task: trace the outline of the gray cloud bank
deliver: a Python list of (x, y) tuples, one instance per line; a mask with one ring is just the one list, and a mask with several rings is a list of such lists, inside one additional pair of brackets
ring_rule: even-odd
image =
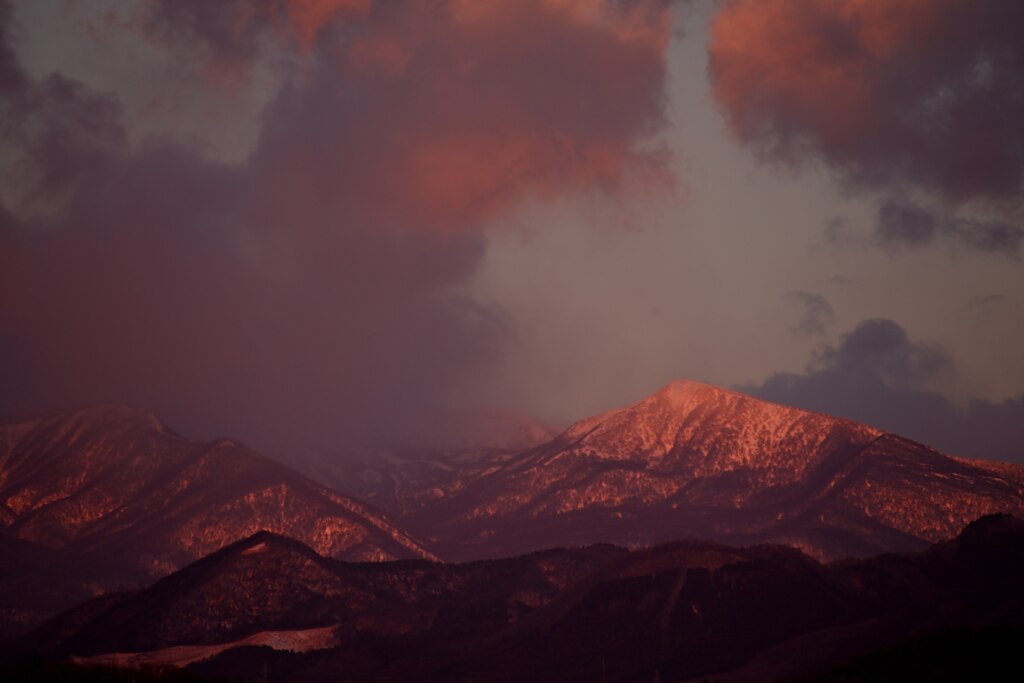
[(941, 239), (957, 247), (1003, 255), (1015, 259), (1020, 259), (1021, 246), (1024, 242), (1024, 228), (1003, 221), (958, 219), (939, 216), (915, 203), (905, 199), (889, 198), (879, 206), (875, 235), (880, 244), (889, 248), (920, 248), (934, 243)]
[(1024, 395), (1001, 403), (976, 400), (961, 408), (927, 386), (956, 368), (954, 361), (940, 349), (912, 340), (901, 326), (890, 320), (869, 318), (841, 337), (838, 344), (825, 346), (816, 353), (803, 373), (782, 373), (771, 376), (761, 384), (744, 386), (742, 390), (767, 400), (853, 419), (920, 441), (948, 453), (977, 458), (1024, 462)]

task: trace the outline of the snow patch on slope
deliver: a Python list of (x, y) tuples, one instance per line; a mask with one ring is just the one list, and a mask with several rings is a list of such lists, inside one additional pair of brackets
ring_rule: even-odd
[(71, 657), (77, 663), (88, 665), (111, 666), (121, 668), (139, 668), (147, 666), (172, 666), (181, 667), (211, 658), (227, 650), (245, 646), (265, 646), (275, 650), (304, 653), (317, 650), (327, 649), (337, 644), (336, 625), (318, 628), (286, 631), (263, 631), (232, 642), (208, 645), (184, 645), (145, 652), (127, 653), (113, 653), (84, 657)]

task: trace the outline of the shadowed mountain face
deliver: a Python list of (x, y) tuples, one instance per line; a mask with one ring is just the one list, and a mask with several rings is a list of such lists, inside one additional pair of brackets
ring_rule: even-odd
[(72, 562), (78, 578), (106, 585), (147, 580), (161, 576), (261, 529), (271, 530), (300, 539), (324, 555), (354, 560), (381, 560), (432, 556), (382, 513), (310, 481), (293, 470), (257, 454), (234, 440), (194, 443), (170, 431), (154, 417), (116, 406), (45, 418), (0, 423), (0, 511), (4, 536), (48, 549), (65, 562)]
[[(174, 657), (215, 657), (192, 665), (197, 672), (239, 680), (271, 680), (620, 681), (680, 680), (705, 676), (736, 681), (786, 680), (813, 674), (851, 657), (940, 629), (1024, 626), (1024, 597), (1018, 587), (1024, 564), (1024, 524), (1011, 517), (992, 516), (971, 525), (960, 536), (916, 555), (892, 555), (825, 566), (795, 550), (781, 547), (732, 548), (704, 542), (679, 542), (631, 552), (606, 546), (544, 552), (511, 559), (449, 565), (415, 561), (368, 564), (343, 563), (323, 558), (295, 541), (264, 533), (224, 549), (138, 593), (85, 604), (45, 625), (24, 642), (23, 650), (87, 655), (92, 662), (168, 662)], [(256, 638), (313, 632), (330, 634), (302, 654), (246, 646)]]
[(374, 563), (346, 563), (323, 557), (296, 540), (263, 531), (180, 570), (143, 591), (89, 602), (41, 627), (27, 642), (29, 650), (83, 655), (117, 651), (139, 652), (185, 645), (212, 645), (240, 640), (257, 632), (334, 627), (338, 638), (359, 633), (397, 636), (428, 631), (440, 638), (468, 639), (514, 622), (551, 601), (564, 588), (627, 554), (623, 549), (606, 545), (579, 549), (543, 551), (522, 557), (455, 565), (419, 560)]
[(948, 457), (916, 443), (853, 422), (764, 402), (741, 394), (693, 382), (676, 382), (637, 404), (577, 423), (553, 440), (493, 466), (451, 492), (405, 515), (403, 521), (430, 541), (440, 555), (451, 558), (511, 555), (540, 547), (607, 542), (635, 545), (691, 536), (735, 543), (777, 542), (792, 545), (823, 559), (913, 549), (952, 535), (970, 520), (991, 512), (1024, 513), (1024, 468)]
[(525, 415), (509, 412), (477, 412), (441, 413), (415, 431), (400, 443), (380, 448), (353, 448), (347, 452), (297, 454), (294, 465), (316, 480), (334, 489), (345, 492), (395, 515), (410, 513), (466, 486), (481, 475), (513, 460), (518, 453), (550, 441), (557, 433), (545, 425)]

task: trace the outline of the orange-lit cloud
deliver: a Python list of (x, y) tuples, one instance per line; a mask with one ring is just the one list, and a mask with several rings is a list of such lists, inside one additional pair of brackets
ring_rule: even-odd
[(810, 157), (822, 158), (851, 181), (878, 187), (905, 180), (935, 191), (954, 202), (980, 197), (1010, 199), (1020, 195), (1024, 173), (1024, 46), (1019, 34), (1024, 18), (1024, 4), (1010, 0), (963, 2), (956, 0), (840, 0), (807, 3), (802, 0), (723, 0), (712, 25), (709, 52), (713, 91), (735, 135), (769, 157), (796, 163)]
[(334, 179), (336, 199), (361, 205), (371, 199), (388, 224), (446, 232), (480, 227), (497, 212), (529, 196), (549, 197), (594, 189), (615, 192), (628, 186), (670, 182), (664, 153), (651, 143), (664, 122), (662, 104), (667, 38), (670, 25), (669, 6), (657, 1), (631, 3), (555, 0), (505, 0), (486, 3), (433, 3), (414, 0), (372, 10), (365, 19), (349, 24), (344, 35), (325, 37), (315, 64), (303, 77), (303, 84), (270, 107), (261, 152), (287, 160), (286, 167), (316, 168), (321, 178)]
[(0, 296), (0, 413), (110, 397), (155, 409), (188, 427), (265, 438), (269, 427), (316, 442), (342, 443), (341, 433), (395, 434), (405, 419), (437, 408), (492, 361), (510, 334), (501, 313), (453, 294), (473, 275), (484, 257), (484, 229), (501, 213), (529, 198), (552, 199), (667, 182), (668, 167), (656, 141), (662, 126), (670, 4), (657, 0), (604, 1), (500, 0), (479, 3), (476, 17), (457, 2), (306, 2), (278, 0), (147, 0), (128, 27), (183, 58), (172, 63), (191, 74), (198, 62), (225, 75), (208, 86), (244, 76), (269, 50), (303, 53), (293, 72), (262, 112), (260, 135), (250, 156), (236, 164), (213, 163), (189, 147), (166, 139), (133, 148), (118, 103), (65, 80), (36, 81), (23, 71), (0, 30), (0, 104), (19, 114), (7, 145), (26, 162), (17, 169), (35, 195), (62, 207), (33, 225), (0, 204), (0, 283), (11, 296)]

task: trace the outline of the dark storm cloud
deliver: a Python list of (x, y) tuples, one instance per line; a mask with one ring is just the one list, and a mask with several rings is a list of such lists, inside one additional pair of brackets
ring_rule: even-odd
[(818, 352), (810, 367), (812, 371), (832, 370), (873, 376), (892, 387), (915, 387), (939, 378), (950, 370), (953, 364), (950, 358), (940, 349), (911, 341), (903, 328), (888, 319), (870, 319), (862, 322), (851, 331), (843, 335), (838, 346), (826, 346)]
[(820, 158), (856, 185), (885, 188), (908, 181), (954, 203), (977, 198), (1019, 203), (1024, 166), (1024, 4), (1016, 0), (930, 0), (838, 0), (831, 2), (806, 2), (802, 0), (727, 0), (721, 3), (711, 31), (709, 71), (714, 93), (736, 135), (768, 158), (794, 164)]
[(843, 217), (833, 217), (826, 222), (824, 230), (824, 238), (826, 243), (833, 245), (840, 245), (851, 241), (849, 222)]
[(834, 310), (826, 298), (817, 293), (801, 291), (795, 291), (787, 294), (785, 298), (799, 308), (799, 319), (794, 328), (795, 333), (810, 336), (824, 334), (834, 322), (836, 317)]
[[(528, 2), (524, 3), (385, 3), (293, 2), (215, 4), (255, 12), (224, 28), (224, 10), (198, 3), (148, 3), (147, 30), (193, 33), (212, 46), (231, 39), (230, 54), (249, 60), (261, 39), (226, 34), (262, 20), (275, 40), (278, 22), (294, 35), (292, 49), (307, 50), (301, 69), (267, 106), (258, 145), (245, 164), (219, 164), (174, 141), (129, 145), (119, 102), (57, 75), (38, 82), (27, 77), (8, 48), (9, 4), (0, 2), (5, 40), (0, 43), (0, 105), (5, 109), (3, 171), (21, 182), (4, 185), (6, 210), (0, 213), (0, 377), (0, 402), (5, 412), (113, 398), (152, 408), (189, 430), (235, 434), (278, 448), (302, 441), (333, 445), (346, 435), (390, 435), (425, 412), (444, 409), (453, 391), (474, 379), (501, 350), (509, 331), (501, 314), (455, 293), (482, 261), (485, 221), (526, 196), (555, 197), (578, 191), (622, 190), (631, 178), (664, 180), (663, 155), (640, 148), (663, 121), (664, 52), (671, 24), (663, 3)], [(336, 18), (346, 30), (326, 30)]]
[(1021, 227), (1000, 221), (955, 220), (949, 224), (948, 230), (952, 236), (966, 246), (978, 250), (1002, 254), (1014, 258), (1020, 258), (1021, 246), (1024, 241), (1024, 231)]
[(224, 82), (247, 77), (252, 64), (259, 59), (268, 42), (277, 41), (304, 54), (311, 53), (321, 31), (365, 18), (375, 3), (371, 0), (217, 0), (141, 0), (134, 5), (109, 11), (93, 26), (94, 30), (111, 29), (132, 31), (158, 46), (176, 49), (183, 58), (197, 60), (205, 75), (215, 81)]
[(851, 331), (842, 336), (838, 345), (824, 347), (815, 354), (804, 374), (782, 373), (772, 376), (759, 386), (746, 386), (743, 390), (764, 399), (861, 421), (891, 432), (919, 440), (947, 453), (982, 458), (1024, 462), (1024, 396), (1000, 403), (974, 401), (963, 409), (927, 387), (956, 368), (953, 360), (940, 349), (912, 340), (901, 326), (889, 320), (871, 319), (862, 322)]
[(936, 218), (928, 211), (912, 203), (895, 199), (888, 199), (879, 206), (876, 228), (876, 236), (882, 244), (888, 246), (917, 247), (932, 243), (938, 228)]
[(984, 252), (996, 253), (1016, 259), (1020, 257), (1021, 245), (1024, 240), (1024, 229), (1001, 221), (986, 221), (959, 219), (942, 219), (923, 207), (904, 199), (889, 198), (879, 206), (875, 235), (881, 245), (891, 248), (918, 248), (928, 245), (941, 238), (958, 247)]

